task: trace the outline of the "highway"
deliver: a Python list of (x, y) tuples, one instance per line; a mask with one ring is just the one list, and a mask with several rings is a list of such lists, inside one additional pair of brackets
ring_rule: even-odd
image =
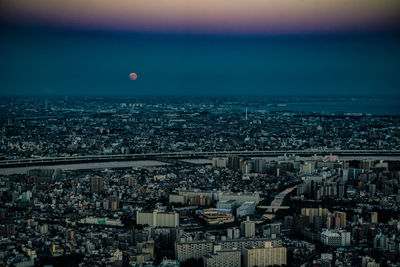
[(400, 150), (281, 150), (277, 151), (213, 151), (201, 152), (195, 151), (181, 152), (159, 153), (133, 154), (98, 155), (80, 156), (54, 157), (32, 158), (22, 159), (0, 160), (0, 168), (20, 167), (29, 166), (40, 166), (79, 163), (99, 162), (120, 161), (145, 160), (153, 160), (162, 158), (179, 159), (202, 158), (222, 157), (227, 156), (234, 155), (246, 157), (275, 157), (285, 155), (295, 154), (299, 156), (326, 155), (330, 155), (330, 154), (349, 157), (350, 156), (366, 156), (379, 157), (383, 156), (388, 157), (400, 157)]

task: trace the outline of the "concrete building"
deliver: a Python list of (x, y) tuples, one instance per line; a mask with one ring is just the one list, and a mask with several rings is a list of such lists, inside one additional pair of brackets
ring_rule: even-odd
[(182, 195), (170, 194), (169, 197), (169, 203), (176, 203), (185, 204), (187, 203), (187, 199), (186, 195)]
[(212, 161), (212, 167), (215, 168), (226, 168), (228, 163), (228, 158), (224, 157), (222, 158), (213, 158)]
[(378, 213), (376, 212), (371, 212), (371, 223), (373, 224), (377, 224), (378, 222)]
[(351, 236), (350, 232), (345, 231), (341, 230), (340, 231), (330, 230), (326, 230), (321, 233), (321, 242), (328, 246), (336, 247), (345, 246), (349, 246), (351, 242)]
[(287, 249), (282, 246), (273, 246), (272, 242), (265, 242), (264, 247), (250, 247), (245, 249), (243, 254), (244, 258), (244, 267), (251, 267), (255, 266), (259, 267), (277, 265), (286, 265), (287, 261)]
[(278, 239), (264, 238), (247, 238), (245, 239), (241, 238), (239, 239), (227, 240), (219, 242), (223, 250), (228, 250), (237, 248), (243, 252), (244, 249), (248, 247), (262, 247), (264, 246), (266, 242), (271, 242), (273, 246), (278, 246), (282, 245), (282, 240)]
[(255, 235), (255, 222), (249, 220), (249, 217), (247, 217), (246, 221), (242, 222), (241, 225), (241, 232), (243, 236), (247, 238), (248, 237), (254, 237)]
[(238, 228), (228, 228), (227, 231), (227, 238), (230, 239), (236, 239), (240, 238), (240, 229)]
[(137, 222), (137, 224), (142, 225), (147, 225), (157, 227), (175, 227), (179, 226), (179, 214), (175, 212), (162, 212), (154, 211), (152, 212), (137, 212), (136, 216)]
[(216, 206), (218, 210), (219, 209), (227, 209), (233, 211), (236, 209), (236, 201), (234, 200), (222, 200), (218, 201)]
[(338, 219), (335, 222), (335, 227), (337, 228), (341, 228), (345, 229), (346, 227), (346, 214), (345, 212), (335, 211), (334, 211), (333, 215)]
[(242, 217), (250, 215), (252, 215), (255, 213), (256, 203), (253, 201), (245, 201), (241, 206), (236, 209), (236, 216), (238, 217)]
[(326, 208), (302, 208), (301, 211), (301, 215), (307, 216), (308, 218), (309, 223), (313, 223), (314, 217), (315, 216), (321, 216), (323, 220), (326, 220), (328, 212), (328, 209)]
[(204, 257), (203, 258), (204, 267), (241, 267), (241, 251), (236, 249), (232, 250), (221, 250), (221, 246), (215, 246), (214, 249), (214, 253), (208, 255)]
[(205, 241), (201, 241), (179, 242), (175, 243), (175, 257), (178, 261), (182, 262), (191, 259), (200, 259), (212, 253), (213, 251), (213, 242)]

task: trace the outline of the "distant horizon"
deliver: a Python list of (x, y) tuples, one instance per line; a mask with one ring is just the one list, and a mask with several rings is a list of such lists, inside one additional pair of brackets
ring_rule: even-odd
[(376, 94), (367, 95), (357, 94), (359, 95), (353, 94), (315, 94), (309, 95), (305, 94), (301, 95), (291, 94), (71, 94), (65, 93), (67, 94), (0, 94), (0, 97), (5, 98), (10, 97), (23, 98), (52, 97), (97, 97), (114, 98), (131, 97), (215, 97), (219, 98), (230, 97), (238, 98), (243, 97), (248, 97), (252, 98), (261, 97), (273, 97), (280, 98), (278, 97), (303, 98), (331, 98), (329, 97), (338, 98), (393, 98), (393, 97), (400, 100), (400, 93), (396, 95)]

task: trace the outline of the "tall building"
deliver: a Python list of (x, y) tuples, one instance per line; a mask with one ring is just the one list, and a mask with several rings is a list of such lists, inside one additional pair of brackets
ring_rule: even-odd
[(240, 237), (240, 229), (238, 228), (228, 228), (227, 231), (227, 238), (230, 239), (239, 239)]
[(91, 177), (90, 180), (90, 191), (92, 194), (94, 193), (98, 194), (102, 192), (104, 187), (104, 178), (95, 176), (97, 177)]
[(335, 216), (337, 220), (335, 222), (335, 227), (337, 228), (341, 228), (345, 229), (346, 227), (346, 214), (345, 212), (335, 211), (334, 211), (333, 215)]
[(308, 217), (308, 219), (309, 223), (313, 223), (313, 220), (314, 216), (321, 216), (324, 221), (327, 217), (328, 213), (328, 209), (326, 208), (302, 208), (301, 211), (301, 215), (304, 215)]
[(241, 231), (243, 236), (247, 238), (248, 237), (254, 237), (255, 235), (255, 222), (249, 220), (249, 217), (247, 217), (246, 221), (242, 222), (241, 225)]
[(109, 210), (114, 211), (118, 209), (119, 203), (119, 198), (116, 196), (110, 196), (106, 198), (105, 198), (103, 202), (103, 207), (105, 210)]
[(265, 160), (263, 159), (255, 159), (254, 162), (254, 172), (259, 173), (264, 173), (265, 169)]
[(232, 169), (237, 171), (240, 170), (240, 164), (241, 158), (237, 156), (229, 156), (228, 159), (228, 168)]
[(276, 265), (287, 265), (287, 249), (282, 246), (273, 246), (271, 242), (265, 242), (264, 247), (256, 247), (246, 248), (244, 251), (244, 266), (247, 267), (256, 267), (254, 266), (260, 267)]

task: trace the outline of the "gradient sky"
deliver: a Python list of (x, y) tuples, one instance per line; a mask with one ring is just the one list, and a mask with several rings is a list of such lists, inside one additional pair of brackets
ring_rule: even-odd
[[(3, 0), (0, 4), (0, 21), (2, 25), (0, 39), (0, 94), (7, 94), (298, 94), (364, 94), (400, 95), (400, 47), (399, 36), (400, 1), (396, 0), (286, 0), (212, 1), (170, 0), (146, 1), (124, 0), (111, 1), (105, 0), (37, 0), (33, 1), (17, 0)], [(130, 72), (136, 72), (139, 76), (136, 81), (131, 81), (128, 76)]]

